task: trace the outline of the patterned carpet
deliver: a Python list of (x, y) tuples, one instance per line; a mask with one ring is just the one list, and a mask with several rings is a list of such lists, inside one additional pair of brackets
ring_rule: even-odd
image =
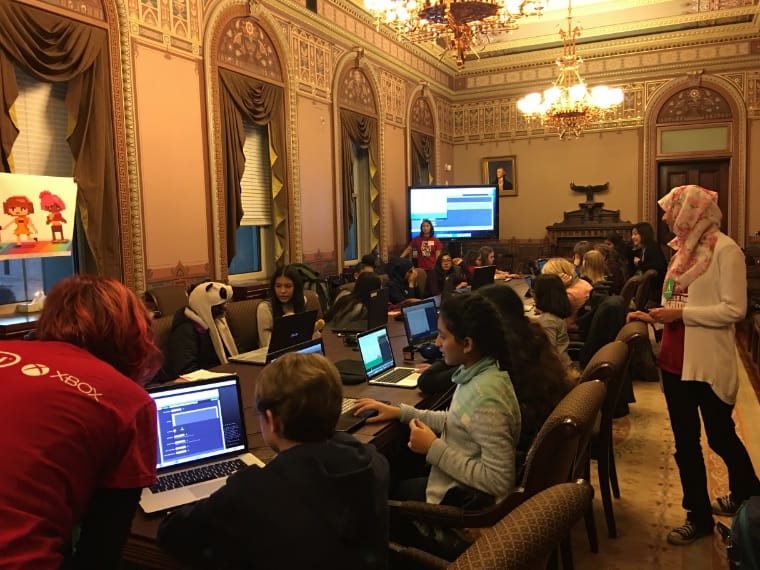
[[(659, 383), (635, 382), (636, 403), (631, 405), (629, 415), (615, 421), (614, 429), (616, 461), (622, 498), (613, 501), (619, 538), (608, 538), (600, 496), (594, 498), (595, 514), (600, 543), (599, 555), (589, 551), (585, 530), (582, 524), (573, 531), (574, 566), (579, 569), (631, 570), (645, 568), (652, 570), (665, 569), (711, 570), (728, 568), (724, 547), (717, 531), (712, 538), (702, 539), (687, 547), (669, 546), (665, 538), (670, 529), (683, 523), (685, 514), (680, 505), (682, 497), (678, 472), (673, 457), (673, 440), (664, 399)], [(744, 366), (740, 365), (740, 388), (734, 415), (738, 432), (745, 443), (756, 467), (760, 472), (760, 406)], [(727, 472), (722, 460), (709, 449), (703, 436), (703, 449), (708, 467), (710, 494), (713, 498), (728, 492)], [(592, 465), (592, 482), (597, 489), (595, 461)], [(715, 518), (730, 525), (730, 518)], [(740, 363), (743, 359), (736, 353)]]

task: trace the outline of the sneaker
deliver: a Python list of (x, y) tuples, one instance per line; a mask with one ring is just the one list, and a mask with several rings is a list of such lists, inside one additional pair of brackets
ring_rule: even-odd
[(734, 516), (741, 505), (741, 502), (734, 501), (730, 493), (726, 495), (716, 498), (711, 504), (712, 510), (714, 514), (724, 516)]
[(708, 528), (699, 528), (691, 521), (687, 519), (683, 525), (670, 531), (667, 537), (667, 541), (671, 544), (680, 546), (690, 544), (700, 538), (701, 538), (713, 535), (713, 530), (712, 526)]

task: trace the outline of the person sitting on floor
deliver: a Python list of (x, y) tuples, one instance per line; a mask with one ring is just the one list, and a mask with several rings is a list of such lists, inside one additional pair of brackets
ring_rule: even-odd
[(223, 487), (206, 499), (172, 512), (162, 521), (157, 538), (160, 546), (178, 560), (194, 568), (335, 568), (382, 569), (387, 567), (388, 529), (387, 505), (389, 472), (388, 461), (371, 446), (360, 442), (351, 435), (334, 431), (342, 407), (342, 388), (337, 368), (321, 355), (289, 353), (266, 366), (255, 381), (254, 400), (263, 439), (278, 455), (263, 468), (249, 466), (230, 476)]
[(225, 316), (226, 303), (232, 299), (232, 287), (222, 283), (208, 281), (195, 285), (188, 295), (188, 305), (180, 309), (175, 313), (168, 341), (167, 358), (165, 364), (166, 371), (172, 379), (196, 370), (210, 368), (227, 362), (227, 357), (238, 354), (237, 346), (229, 330)]

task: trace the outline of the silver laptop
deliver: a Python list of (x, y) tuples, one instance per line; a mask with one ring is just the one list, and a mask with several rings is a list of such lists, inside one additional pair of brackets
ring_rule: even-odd
[(143, 489), (140, 504), (145, 513), (162, 511), (203, 499), (224, 485), (228, 475), (249, 465), (265, 466), (256, 456), (247, 452), (248, 445), (238, 376), (165, 386), (149, 391), (156, 404), (157, 411), (158, 455), (157, 459), (158, 481), (153, 487)]
[(357, 338), (362, 361), (367, 378), (370, 384), (407, 388), (416, 388), (419, 375), (414, 368), (396, 367), (391, 344), (386, 327), (382, 327), (378, 329), (359, 334)]
[(229, 361), (238, 363), (266, 365), (268, 354), (278, 352), (286, 348), (296, 345), (311, 339), (313, 335), (317, 314), (315, 310), (278, 317), (274, 321), (269, 345), (250, 351), (229, 357)]

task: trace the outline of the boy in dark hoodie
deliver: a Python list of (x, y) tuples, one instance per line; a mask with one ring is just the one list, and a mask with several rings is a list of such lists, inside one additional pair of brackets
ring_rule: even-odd
[(230, 476), (225, 486), (206, 499), (169, 514), (161, 524), (158, 534), (159, 545), (182, 563), (194, 568), (291, 568), (378, 569), (387, 568), (388, 528), (387, 494), (388, 488), (388, 462), (371, 446), (361, 443), (352, 436), (334, 431), (342, 403), (342, 390), (338, 370), (321, 355), (289, 353), (266, 366), (257, 379), (255, 399), (262, 435), (267, 443), (278, 455), (264, 468), (248, 467)]
[(417, 278), (412, 263), (409, 259), (401, 257), (394, 256), (389, 259), (387, 266), (387, 271), (389, 278), (387, 284), (389, 295), (389, 300), (391, 304), (398, 305), (408, 300), (415, 300), (421, 297), (420, 291), (417, 285)]

